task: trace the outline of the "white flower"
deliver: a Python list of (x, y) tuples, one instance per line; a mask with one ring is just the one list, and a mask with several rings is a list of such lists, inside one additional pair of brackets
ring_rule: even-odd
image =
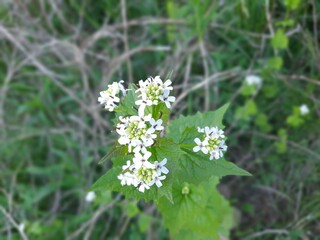
[(196, 145), (193, 149), (194, 152), (197, 152), (201, 150), (204, 154), (207, 154), (208, 153), (208, 149), (205, 147), (209, 144), (208, 143), (207, 141), (200, 142), (202, 141), (198, 138), (195, 138), (194, 140), (197, 145), (197, 147)]
[(117, 178), (122, 182), (120, 182), (122, 186), (126, 185), (127, 181), (127, 177), (125, 175), (121, 174), (120, 175), (119, 174)]
[(96, 196), (95, 192), (91, 191), (89, 192), (88, 192), (85, 198), (86, 201), (88, 202), (92, 202), (96, 197)]
[(144, 115), (144, 111), (146, 106), (152, 106), (153, 102), (151, 100), (147, 99), (147, 96), (146, 98), (145, 93), (143, 93), (142, 96), (143, 96), (142, 99), (136, 101), (135, 104), (139, 106), (138, 113), (139, 111), (139, 115)]
[(225, 143), (225, 138), (224, 131), (220, 129), (217, 127), (212, 127), (206, 126), (203, 128), (198, 127), (197, 129), (199, 133), (204, 133), (204, 139), (202, 142), (199, 138), (195, 138), (194, 140), (197, 145), (193, 149), (194, 152), (197, 152), (201, 150), (204, 154), (209, 154), (210, 156), (210, 160), (214, 159), (218, 159), (222, 157), (223, 157), (223, 152), (227, 151), (227, 147)]
[(262, 85), (262, 80), (259, 76), (253, 75), (249, 75), (247, 76), (246, 76), (245, 80), (248, 85), (255, 85), (259, 87), (263, 86)]
[(130, 143), (130, 140), (128, 136), (122, 135), (124, 136), (121, 136), (118, 140), (119, 144), (122, 145), (126, 145)]
[(139, 180), (136, 175), (136, 174), (129, 172), (127, 172), (124, 174), (126, 179), (126, 183), (128, 186), (132, 185), (136, 187), (138, 185), (139, 181)]
[(162, 174), (160, 173), (168, 174), (169, 172), (169, 171), (165, 166), (166, 162), (167, 164), (167, 160), (165, 157), (160, 163), (157, 161), (154, 162), (154, 167), (158, 175)]
[(128, 91), (128, 89), (126, 90), (123, 85), (124, 81), (122, 79), (120, 82), (119, 80), (118, 86), (120, 91), (122, 92), (123, 96), (126, 96), (126, 91)]
[(18, 227), (18, 228), (20, 232), (24, 232), (25, 226), (25, 224), (23, 222), (19, 224)]
[(152, 180), (149, 184), (149, 186), (153, 186), (151, 185), (156, 184), (156, 185), (159, 189), (163, 184), (160, 182), (166, 178), (166, 176), (157, 176), (159, 175), (155, 173), (154, 175), (153, 173)]
[(300, 106), (300, 114), (303, 115), (307, 115), (310, 111), (307, 105), (305, 104), (304, 104)]
[(220, 158), (220, 154), (217, 150), (214, 150), (210, 151), (210, 160), (213, 160), (214, 157), (216, 160)]
[(131, 144), (134, 148), (133, 151), (135, 153), (140, 152), (140, 151), (144, 153), (145, 152), (147, 151), (145, 142), (144, 141), (135, 139), (136, 140), (133, 140)]
[(139, 112), (139, 115), (137, 116), (132, 116), (130, 117), (130, 121), (132, 122), (136, 121), (139, 122), (138, 127), (140, 128), (144, 128), (146, 126), (146, 122), (149, 122), (152, 118), (151, 114), (146, 115), (146, 116), (143, 114)]
[(205, 131), (205, 129), (203, 128), (197, 127), (197, 131), (200, 133), (204, 133)]
[(150, 168), (154, 168), (154, 165), (147, 160), (151, 157), (151, 152), (146, 151), (143, 155), (138, 152), (136, 152), (133, 159), (134, 165), (136, 169), (140, 169), (142, 167)]
[(143, 182), (138, 183), (141, 185), (138, 187), (138, 189), (140, 192), (144, 192), (146, 188), (147, 190), (150, 189), (149, 185), (148, 185)]
[(100, 97), (98, 97), (98, 102), (103, 105), (104, 105), (105, 109), (106, 109), (111, 112), (117, 107), (117, 103), (121, 102), (120, 101), (119, 94), (120, 90), (124, 96), (126, 93), (126, 91), (123, 86), (123, 81), (122, 79), (119, 83), (115, 82), (114, 82), (110, 85), (108, 85), (108, 89), (100, 92)]
[(173, 90), (173, 87), (169, 85), (173, 84), (172, 83), (170, 79), (166, 80), (163, 84), (163, 82), (160, 77), (161, 76), (156, 76), (154, 79), (155, 82), (159, 85), (161, 89), (166, 90)]
[(151, 118), (149, 122), (151, 125), (151, 127), (146, 131), (149, 133), (154, 133), (157, 129), (157, 131), (161, 131), (165, 128), (162, 125), (163, 121), (162, 119), (158, 119), (156, 122), (155, 119)]
[(122, 168), (123, 171), (129, 168), (130, 168), (131, 164), (131, 162), (129, 159), (126, 163), (126, 165), (123, 165)]
[(204, 129), (204, 133), (205, 132), (207, 137), (222, 138), (226, 137), (224, 136), (224, 132), (223, 130), (219, 130), (218, 127), (214, 127), (210, 128), (206, 126)]
[(166, 104), (167, 108), (171, 108), (171, 104), (169, 103), (173, 102), (172, 103), (175, 101), (175, 97), (173, 96), (169, 96), (170, 91), (169, 90), (165, 90), (163, 94), (164, 95), (159, 96), (159, 99)]
[(170, 96), (169, 98), (170, 89), (171, 90), (173, 89), (171, 85), (171, 80), (166, 80), (163, 84), (163, 82), (159, 76), (154, 77), (156, 78), (149, 77), (146, 81), (139, 80), (139, 88), (135, 91), (140, 93), (139, 97), (141, 98), (135, 102), (139, 107), (139, 112), (144, 113), (145, 107), (148, 106), (154, 105), (158, 105), (159, 101), (160, 100), (165, 102), (169, 109), (170, 107), (170, 102), (174, 102), (175, 98)]
[(148, 133), (148, 131), (145, 135), (145, 136), (142, 137), (142, 141), (143, 141), (146, 147), (148, 147), (154, 144), (154, 140), (157, 136), (156, 134)]

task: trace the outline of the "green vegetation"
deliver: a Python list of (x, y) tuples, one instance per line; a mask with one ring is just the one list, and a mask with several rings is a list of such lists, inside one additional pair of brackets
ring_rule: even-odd
[[(202, 226), (203, 233), (210, 234), (214, 228), (231, 239), (317, 239), (320, 234), (320, 177), (320, 141), (320, 75), (319, 28), (320, 2), (296, 0), (174, 1), (83, 0), (47, 1), (3, 1), (0, 5), (0, 170), (0, 239), (169, 239), (168, 227), (175, 238), (191, 236)], [(202, 182), (208, 175), (206, 170), (187, 187), (183, 181), (172, 187), (193, 189), (195, 184), (202, 183), (195, 191), (207, 193), (202, 206), (220, 212), (218, 222), (224, 222), (223, 226), (209, 228), (205, 223), (213, 217), (199, 208), (188, 209), (190, 203), (177, 192), (173, 196), (184, 208), (166, 215), (170, 201), (158, 205), (159, 213), (152, 202), (138, 201), (125, 198), (119, 193), (108, 191), (97, 192), (93, 201), (86, 201), (86, 195), (93, 183), (112, 167), (112, 159), (122, 149), (111, 149), (116, 136), (113, 127), (113, 115), (104, 111), (97, 102), (98, 95), (109, 83), (123, 79), (128, 84), (157, 75), (164, 77), (171, 71), (176, 101), (173, 105), (171, 120), (182, 114), (196, 116), (194, 124), (200, 116), (195, 113), (217, 110), (226, 102), (230, 103), (223, 122), (228, 139), (226, 159), (251, 173), (252, 177), (224, 177), (219, 184), (217, 178)], [(173, 121), (168, 133), (176, 142), (180, 132), (184, 136), (181, 142), (190, 140), (190, 131), (183, 132), (184, 116)], [(175, 217), (182, 219), (197, 216), (193, 222), (177, 223), (173, 221)], [(217, 188), (222, 195), (206, 192), (209, 185)], [(191, 159), (180, 164), (193, 164)], [(184, 227), (191, 231), (178, 231)], [(179, 155), (172, 144), (172, 151)], [(208, 117), (217, 118), (209, 112)]]

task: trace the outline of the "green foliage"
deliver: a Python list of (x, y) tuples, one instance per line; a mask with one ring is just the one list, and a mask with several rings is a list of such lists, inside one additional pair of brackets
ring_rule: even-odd
[(287, 152), (287, 140), (288, 136), (287, 135), (287, 131), (284, 129), (279, 129), (278, 134), (279, 140), (275, 142), (275, 145), (277, 150), (279, 154), (283, 154), (283, 153)]
[[(228, 132), (228, 164), (234, 162), (254, 173), (254, 177), (237, 179), (230, 177), (223, 178), (219, 187), (236, 209), (238, 216), (232, 219), (240, 225), (233, 229), (229, 239), (246, 239), (249, 235), (269, 229), (287, 229), (288, 235), (265, 235), (258, 237), (264, 240), (276, 238), (313, 239), (319, 235), (320, 200), (319, 189), (319, 138), (320, 132), (319, 107), (319, 27), (320, 2), (295, 0), (269, 1), (270, 22), (266, 14), (266, 1), (248, 0), (222, 1), (170, 1), (66, 0), (58, 1), (3, 1), (0, 5), (1, 32), (0, 73), (0, 127), (1, 185), (0, 204), (17, 224), (25, 223), (24, 231), (28, 238), (37, 240), (76, 239), (170, 239), (161, 219), (151, 203), (137, 202), (140, 213), (129, 218), (126, 199), (109, 190), (98, 191), (93, 202), (86, 202), (85, 197), (92, 183), (112, 166), (111, 160), (127, 152), (126, 147), (110, 146), (115, 139), (115, 132), (111, 121), (114, 117), (98, 106), (96, 99), (102, 89), (113, 81), (123, 80), (127, 83), (136, 83), (148, 74), (157, 76), (173, 69), (174, 95), (182, 100), (173, 108), (173, 120), (181, 113), (185, 115), (216, 108), (227, 102), (231, 103), (223, 122)], [(181, 165), (190, 166), (184, 150), (193, 148), (181, 144), (194, 144), (192, 138), (199, 137), (197, 132), (184, 129), (178, 130), (174, 132), (183, 137), (180, 144), (167, 137), (160, 139), (157, 152), (160, 159), (167, 155), (160, 141), (171, 143), (171, 154), (178, 152), (173, 158), (183, 159)], [(0, 214), (0, 239), (21, 239), (20, 234), (6, 215)], [(264, 82), (258, 92), (245, 88), (243, 80), (250, 73), (260, 74)], [(215, 171), (223, 161), (210, 161), (200, 152), (198, 161), (190, 155), (195, 169), (199, 161)], [(274, 48), (269, 25), (287, 35), (278, 39), (283, 48)], [(255, 101), (256, 113), (245, 118), (242, 114), (248, 100)], [(301, 116), (294, 109), (303, 104), (309, 105), (310, 114)], [(198, 239), (193, 232), (181, 229), (176, 237)], [(173, 202), (172, 190), (162, 191), (161, 198)], [(171, 168), (180, 168), (174, 161), (167, 161)], [(122, 106), (130, 106), (136, 97), (132, 91), (132, 100)], [(101, 164), (97, 166), (98, 160), (107, 153)], [(185, 98), (180, 94), (187, 91), (189, 95)], [(168, 182), (175, 176), (168, 174)], [(132, 108), (123, 111), (137, 112)], [(199, 186), (205, 184), (198, 178)], [(199, 41), (205, 49), (199, 48)], [(208, 68), (204, 69), (204, 59)]]
[(288, 38), (285, 33), (284, 30), (280, 29), (278, 29), (273, 37), (271, 41), (273, 47), (277, 49), (286, 49), (288, 46), (289, 41)]
[[(165, 137), (159, 138), (151, 149), (152, 153), (151, 161), (160, 161), (166, 157), (168, 161), (166, 166), (170, 169), (161, 188), (153, 188), (143, 193), (139, 192), (134, 186), (121, 186), (118, 176), (123, 172), (121, 166), (125, 164), (127, 160), (132, 160), (132, 154), (123, 154), (112, 159), (113, 163), (112, 167), (108, 172), (98, 179), (90, 189), (96, 191), (115, 191), (120, 192), (127, 198), (133, 198), (137, 200), (144, 199), (146, 202), (152, 200), (156, 202), (164, 218), (165, 226), (170, 229), (171, 235), (176, 239), (186, 239), (186, 236), (200, 238), (216, 238), (221, 234), (228, 236), (232, 223), (230, 215), (232, 210), (227, 203), (217, 191), (215, 187), (221, 177), (229, 175), (235, 175), (250, 176), (250, 174), (231, 163), (223, 159), (215, 161), (210, 161), (208, 156), (193, 152), (192, 149), (196, 144), (192, 141), (197, 137), (201, 137), (196, 127), (202, 127), (209, 126), (223, 128), (222, 121), (223, 117), (228, 107), (228, 103), (217, 110), (204, 113), (199, 113), (189, 116), (181, 116), (177, 119), (169, 123), (167, 135)], [(135, 216), (138, 212), (135, 205), (127, 205), (127, 214), (131, 217)], [(131, 111), (132, 107), (126, 108), (120, 105), (118, 112), (121, 112), (124, 116), (131, 115), (126, 110)], [(163, 105), (150, 107), (150, 113), (158, 113)], [(128, 95), (123, 102), (133, 101), (132, 96)], [(192, 216), (198, 216), (196, 219)]]
[(259, 127), (262, 132), (270, 132), (272, 130), (272, 126), (273, 125), (269, 124), (267, 116), (263, 113), (261, 113), (257, 115), (255, 119), (255, 124)]
[(284, 3), (286, 7), (290, 10), (295, 10), (299, 7), (301, 0), (284, 0)]
[(197, 185), (190, 184), (186, 182), (177, 182), (173, 187), (173, 198), (175, 203), (174, 205), (164, 198), (157, 202), (157, 205), (164, 218), (165, 227), (169, 228), (171, 235), (174, 239), (218, 239), (218, 237), (228, 237), (232, 224), (232, 210), (227, 202), (216, 189), (216, 186), (218, 182), (217, 178), (209, 178), (201, 184)]
[(220, 128), (223, 128), (222, 121), (224, 115), (229, 105), (230, 104), (226, 104), (223, 106), (215, 111), (210, 111), (203, 114), (199, 113), (195, 114), (196, 115), (186, 117), (182, 115), (177, 119), (171, 122), (170, 123), (168, 127), (168, 132), (167, 137), (175, 141), (176, 142), (180, 142), (181, 136), (181, 135), (186, 129), (187, 128), (192, 128), (196, 131), (197, 127), (212, 126), (216, 126)]
[(293, 111), (291, 115), (287, 117), (286, 121), (288, 125), (293, 127), (297, 127), (301, 126), (304, 122), (304, 118), (301, 114), (300, 112), (300, 108), (299, 107), (295, 107), (294, 106)]

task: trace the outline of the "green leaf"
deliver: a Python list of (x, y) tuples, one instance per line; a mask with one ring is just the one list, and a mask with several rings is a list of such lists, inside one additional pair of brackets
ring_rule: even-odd
[(149, 227), (152, 219), (152, 217), (146, 214), (140, 214), (139, 218), (138, 219), (138, 224), (140, 232), (145, 233)]
[(104, 157), (99, 160), (98, 164), (100, 164), (104, 163), (107, 159), (115, 157), (119, 155), (124, 155), (126, 154), (128, 149), (127, 146), (119, 145), (117, 145), (113, 147), (110, 152), (105, 155)]
[(257, 91), (257, 86), (255, 85), (244, 84), (241, 90), (241, 95), (246, 96), (253, 96)]
[(169, 123), (167, 137), (170, 138), (176, 142), (179, 142), (180, 138), (180, 136), (184, 130), (188, 127), (197, 129), (197, 127), (212, 126), (216, 126), (220, 128), (223, 128), (222, 120), (225, 113), (229, 105), (230, 104), (226, 104), (222, 106), (222, 107), (215, 111), (210, 111), (202, 114), (198, 112), (197, 114), (185, 117), (186, 116), (181, 115), (180, 117), (173, 121)]
[(189, 148), (191, 149), (183, 148), (182, 149), (186, 154), (181, 157), (177, 163), (179, 171), (175, 173), (176, 178), (182, 181), (185, 181), (196, 184), (206, 181), (211, 177), (216, 177), (220, 178), (224, 176), (231, 175), (247, 176), (251, 176), (251, 174), (244, 170), (238, 167), (234, 164), (223, 159), (215, 160), (210, 160), (208, 155), (206, 155), (201, 152), (196, 153), (192, 151), (192, 147)]
[(227, 202), (216, 189), (218, 181), (216, 178), (212, 178), (200, 185), (195, 185), (184, 182), (177, 182), (173, 188), (173, 195), (175, 204), (173, 205), (167, 200), (163, 198), (158, 201), (157, 205), (164, 219), (164, 226), (168, 228), (173, 239), (216, 239), (220, 236), (228, 237), (228, 235), (232, 225), (232, 210)]
[(155, 188), (151, 188), (143, 193), (139, 192), (134, 186), (121, 186), (120, 181), (117, 177), (122, 171), (122, 170), (121, 166), (113, 166), (109, 171), (98, 179), (93, 185), (90, 189), (93, 191), (104, 191), (109, 190), (113, 191), (120, 192), (127, 198), (133, 198), (137, 200), (144, 199), (147, 201), (150, 201), (156, 198), (157, 194), (157, 189)]
[(295, 10), (299, 7), (301, 0), (284, 0), (284, 3), (287, 8), (291, 10)]
[(173, 203), (172, 190), (172, 185), (176, 178), (175, 172), (179, 171), (178, 170), (178, 166), (177, 163), (181, 157), (184, 153), (177, 144), (168, 139), (164, 138), (160, 138), (158, 141), (156, 146), (154, 146), (154, 154), (156, 158), (159, 162), (163, 160), (165, 158), (167, 158), (167, 162), (166, 166), (169, 170), (169, 172), (166, 176), (166, 178), (164, 181), (164, 185), (160, 188), (158, 190), (158, 198), (165, 196), (169, 201)]
[(135, 202), (128, 202), (126, 206), (125, 204), (125, 210), (128, 216), (131, 218), (137, 215), (140, 211), (138, 207), (137, 208), (137, 203)]
[(249, 117), (255, 115), (257, 112), (257, 108), (255, 103), (252, 99), (248, 99), (243, 109), (243, 113), (242, 113), (245, 117)]
[(286, 36), (284, 31), (282, 29), (278, 29), (277, 31), (271, 40), (272, 46), (277, 49), (286, 49), (288, 46), (289, 41), (287, 36)]
[(278, 131), (278, 135), (280, 138), (280, 140), (276, 141), (274, 144), (276, 148), (278, 153), (281, 154), (286, 153), (287, 151), (287, 136), (288, 138), (287, 131), (284, 129), (279, 129)]
[(270, 58), (268, 62), (268, 67), (275, 70), (279, 70), (281, 69), (283, 65), (283, 61), (281, 57), (277, 56), (276, 57)]
[(114, 121), (115, 123), (118, 122), (119, 117), (122, 116), (133, 115), (137, 115), (136, 104), (135, 106), (135, 101), (138, 100), (138, 97), (135, 91), (136, 89), (134, 85), (132, 84), (131, 83), (128, 87), (129, 91), (127, 91), (127, 95), (121, 100), (118, 107), (116, 109), (115, 107), (116, 116)]
[(261, 113), (257, 115), (255, 119), (255, 124), (259, 127), (261, 131), (266, 132), (268, 132), (272, 130), (272, 126), (269, 124), (267, 116), (263, 113)]

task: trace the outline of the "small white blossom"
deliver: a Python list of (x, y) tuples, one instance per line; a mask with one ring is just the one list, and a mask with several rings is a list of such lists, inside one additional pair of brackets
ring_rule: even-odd
[(88, 202), (92, 202), (96, 197), (96, 196), (95, 192), (91, 191), (89, 192), (88, 192), (85, 198), (86, 201)]
[(123, 83), (125, 82), (122, 80), (120, 81), (119, 81), (118, 85), (119, 89), (123, 95), (124, 96), (126, 96), (126, 93), (128, 90), (124, 88)]
[(204, 133), (205, 131), (205, 129), (203, 128), (197, 127), (197, 131), (200, 133)]
[(263, 86), (262, 85), (262, 81), (261, 77), (254, 75), (249, 75), (247, 76), (246, 76), (245, 80), (248, 85), (255, 85), (259, 87)]
[(23, 222), (19, 224), (18, 227), (18, 228), (20, 232), (24, 232), (25, 226), (25, 224)]
[(165, 166), (166, 162), (167, 164), (167, 160), (165, 157), (160, 163), (157, 161), (154, 162), (154, 167), (156, 171), (156, 172), (159, 176), (161, 173), (168, 174), (169, 172), (169, 171)]
[(307, 115), (310, 111), (307, 105), (305, 104), (304, 104), (300, 106), (300, 114), (303, 115)]
[(134, 165), (136, 169), (140, 169), (142, 167), (150, 168), (154, 168), (154, 165), (147, 160), (151, 157), (151, 152), (146, 151), (143, 155), (138, 152), (136, 152), (133, 159)]
[(139, 152), (143, 152), (143, 153), (147, 151), (146, 146), (147, 145), (144, 141), (140, 140), (133, 140), (131, 143), (132, 146), (134, 147), (133, 152), (135, 153)]
[(209, 127), (207, 126), (203, 128), (198, 127), (198, 132), (203, 134), (204, 132), (204, 139), (202, 142), (199, 138), (195, 138), (194, 140), (197, 145), (193, 149), (194, 152), (197, 152), (201, 150), (204, 154), (209, 154), (210, 156), (210, 160), (217, 159), (223, 157), (223, 152), (227, 151), (227, 147), (225, 143), (225, 138), (224, 131), (220, 129), (217, 127)]
[(207, 141), (203, 141), (203, 143), (199, 138), (195, 138), (194, 140), (197, 145), (197, 147), (196, 145), (193, 149), (194, 152), (197, 152), (201, 150), (204, 154), (207, 154), (208, 153), (208, 149), (205, 147), (209, 144), (208, 143)]
[(148, 147), (154, 144), (154, 139), (158, 136), (155, 134), (146, 132), (145, 136), (142, 137), (142, 141), (144, 142), (146, 147)]
[(166, 176), (159, 176), (156, 172), (154, 175), (153, 173), (152, 180), (151, 182), (150, 180), (149, 186), (153, 186), (151, 185), (156, 184), (156, 185), (159, 189), (163, 184), (160, 182), (166, 178)]
[(156, 131), (161, 131), (165, 128), (162, 125), (163, 121), (162, 119), (158, 119), (157, 122), (155, 119), (151, 118), (149, 122), (151, 125), (151, 126), (148, 130), (147, 132), (150, 133), (154, 133)]
[(153, 104), (153, 103), (151, 100), (147, 99), (146, 95), (145, 97), (145, 93), (142, 93), (142, 97), (143, 95), (142, 99), (136, 101), (135, 104), (139, 106), (138, 113), (139, 111), (139, 115), (144, 115), (144, 113), (146, 106), (152, 106)]
[(140, 192), (144, 192), (147, 188), (147, 190), (150, 189), (149, 185), (148, 185), (143, 182), (138, 183), (141, 185), (138, 187), (138, 189)]
[(100, 92), (100, 97), (98, 97), (98, 102), (102, 105), (104, 105), (105, 109), (106, 109), (111, 112), (119, 105), (117, 105), (120, 101), (120, 93), (119, 95), (120, 91), (124, 97), (125, 96), (127, 91), (129, 91), (124, 88), (123, 83), (125, 82), (122, 80), (119, 82), (114, 82), (108, 86), (107, 90), (103, 91)]
[(169, 90), (165, 90), (163, 94), (164, 95), (159, 96), (159, 99), (166, 104), (167, 108), (171, 108), (171, 102), (172, 104), (175, 100), (175, 97), (173, 96), (169, 96)]
[(173, 96), (169, 96), (170, 91), (173, 89), (171, 85), (171, 80), (167, 80), (163, 83), (159, 75), (154, 78), (150, 77), (146, 80), (144, 81), (140, 80), (138, 86), (139, 84), (139, 88), (135, 91), (141, 94), (139, 96), (140, 99), (135, 102), (139, 107), (139, 112), (144, 113), (145, 107), (148, 106), (154, 105), (158, 105), (159, 101), (161, 101), (165, 102), (169, 109), (170, 107), (170, 102), (174, 102), (175, 98)]
[(132, 116), (130, 117), (130, 121), (132, 122), (136, 121), (139, 122), (138, 127), (139, 128), (144, 128), (146, 126), (146, 122), (149, 122), (152, 118), (151, 114), (145, 115), (141, 113), (140, 112), (138, 116)]
[(129, 168), (130, 168), (131, 164), (131, 162), (129, 159), (126, 163), (126, 165), (123, 165), (122, 168), (123, 171)]

